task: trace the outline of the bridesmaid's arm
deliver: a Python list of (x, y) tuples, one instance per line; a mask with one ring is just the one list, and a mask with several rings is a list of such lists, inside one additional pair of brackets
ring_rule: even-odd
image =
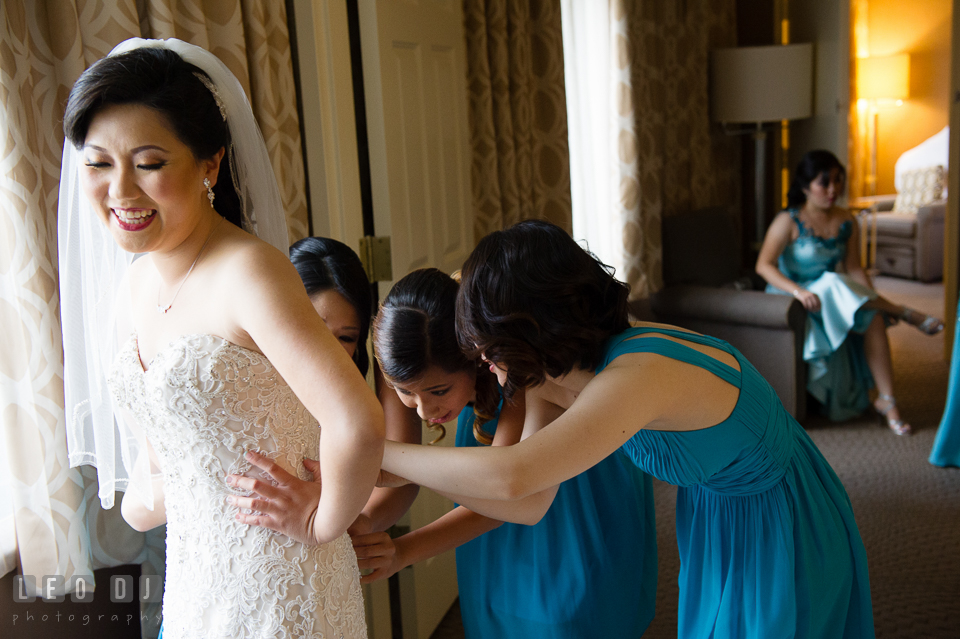
[[(373, 569), (372, 573), (361, 578), (361, 583), (370, 583), (387, 578), (406, 567), (456, 548), (502, 525), (503, 521), (475, 513), (461, 505), (434, 521), (395, 539), (391, 539), (384, 533), (354, 536), (353, 541), (360, 569)], [(504, 403), (499, 418), (492, 446), (510, 446), (520, 441), (524, 423), (524, 404), (522, 394), (516, 402)]]
[(771, 285), (792, 295), (801, 302), (807, 311), (817, 311), (820, 307), (820, 300), (815, 294), (803, 288), (797, 283), (792, 281), (781, 272), (778, 265), (779, 258), (787, 246), (793, 239), (794, 223), (789, 213), (781, 212), (775, 219), (768, 229), (756, 263), (755, 270), (760, 275)]
[(788, 278), (779, 270), (778, 259), (792, 239), (792, 233), (794, 224), (789, 213), (781, 212), (773, 221), (767, 231), (755, 265), (755, 271), (770, 284), (786, 292), (791, 293), (799, 288), (799, 285)]
[[(570, 407), (545, 428), (513, 446), (484, 449), (435, 449), (388, 442), (383, 461), (384, 470), (427, 487), (454, 495), (470, 509), (496, 518), (526, 523), (526, 515), (508, 508), (494, 513), (495, 499), (510, 502), (531, 497), (587, 470), (611, 454), (643, 428), (672, 431), (699, 430), (723, 420), (735, 407), (740, 392), (713, 375), (684, 363), (652, 353), (637, 353), (620, 357), (587, 383)], [(531, 396), (527, 393), (527, 414), (531, 413)], [(477, 503), (465, 497), (480, 498)]]

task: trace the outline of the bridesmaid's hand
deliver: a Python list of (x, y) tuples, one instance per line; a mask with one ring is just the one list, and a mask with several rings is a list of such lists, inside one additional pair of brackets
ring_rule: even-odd
[(819, 297), (815, 294), (805, 289), (799, 289), (799, 288), (793, 291), (793, 296), (798, 299), (807, 311), (812, 312), (816, 312), (820, 310), (821, 304)]
[(269, 482), (240, 475), (228, 475), (225, 481), (231, 486), (252, 493), (250, 497), (232, 495), (227, 498), (227, 502), (242, 509), (250, 509), (252, 513), (238, 512), (236, 520), (246, 524), (259, 526), (276, 531), (304, 544), (313, 545), (320, 543), (315, 534), (315, 520), (318, 510), (321, 492), (320, 470), (318, 461), (304, 458), (303, 465), (316, 478), (313, 482), (304, 481), (289, 473), (269, 458), (251, 450), (244, 457), (253, 465), (267, 473), (277, 484), (273, 485)]
[(372, 570), (369, 574), (362, 575), (360, 580), (361, 584), (373, 583), (390, 577), (404, 568), (399, 547), (384, 531), (366, 534), (351, 536), (357, 557), (359, 567), (361, 571)]

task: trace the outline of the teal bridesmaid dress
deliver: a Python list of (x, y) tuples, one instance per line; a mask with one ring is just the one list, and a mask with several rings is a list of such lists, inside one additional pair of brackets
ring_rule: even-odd
[(960, 306), (958, 306), (958, 317), (957, 330), (954, 334), (954, 340), (946, 406), (936, 436), (929, 459), (930, 463), (939, 466), (951, 466), (960, 467)]
[[(847, 494), (834, 472), (800, 425), (785, 410), (771, 387), (741, 354), (725, 342), (715, 338), (669, 329), (633, 328), (611, 339), (598, 373), (617, 357), (626, 353), (655, 353), (705, 369), (740, 390), (737, 404), (726, 421), (700, 430), (684, 432), (640, 430), (621, 447), (637, 466), (658, 479), (677, 485), (677, 536), (681, 565), (679, 580), (679, 637), (706, 637), (728, 639), (790, 637), (816, 639), (874, 637), (874, 631), (866, 555)], [(658, 336), (629, 339), (654, 333), (716, 348), (735, 356), (739, 371), (686, 345)]]
[[(821, 302), (821, 311), (807, 313), (803, 357), (808, 365), (807, 391), (822, 405), (825, 414), (832, 420), (840, 421), (859, 416), (869, 405), (869, 391), (874, 385), (864, 354), (863, 335), (877, 311), (863, 308), (865, 303), (878, 297), (876, 292), (835, 269), (846, 258), (846, 244), (852, 233), (851, 221), (843, 222), (836, 238), (823, 238), (814, 235), (799, 218), (799, 211), (793, 208), (789, 213), (799, 229), (799, 238), (787, 245), (779, 259), (778, 268), (783, 274), (803, 288), (818, 295)], [(768, 284), (766, 292), (788, 295), (792, 294)]]
[[(456, 555), (461, 614), (467, 639), (580, 639), (588, 637), (632, 639), (641, 637), (654, 616), (657, 576), (656, 535), (651, 477), (638, 470), (619, 450), (589, 470), (561, 484), (554, 501), (542, 520), (534, 526), (506, 523), (457, 548)], [(458, 417), (456, 446), (479, 446), (473, 434), (474, 412), (469, 406)], [(484, 430), (492, 435), (497, 425), (495, 420), (484, 424)]]

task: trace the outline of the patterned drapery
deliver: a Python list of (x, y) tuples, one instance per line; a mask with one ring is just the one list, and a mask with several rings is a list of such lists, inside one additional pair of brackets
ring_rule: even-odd
[[(0, 488), (6, 496), (0, 504), (0, 570), (8, 572), (17, 558), (23, 575), (88, 575), (96, 568), (134, 562), (143, 563), (144, 573), (160, 573), (163, 568), (163, 529), (144, 535), (131, 530), (120, 518), (119, 509), (100, 510), (94, 471), (68, 468), (64, 425), (63, 358), (59, 319), (56, 232), (57, 195), (63, 140), (62, 119), (65, 100), (73, 83), (85, 68), (128, 37), (178, 38), (210, 49), (235, 73), (248, 92), (280, 184), (291, 241), (307, 235), (307, 214), (300, 138), (285, 3), (262, 0), (2, 0), (0, 10), (0, 281), (0, 464), (9, 472), (0, 474)], [(144, 636), (156, 636), (157, 625), (144, 623)], [(144, 610), (154, 618), (158, 610)]]
[(525, 219), (545, 219), (571, 231), (569, 160), (559, 0), (532, 0), (528, 3), (506, 0), (464, 0), (470, 127), (473, 157), (472, 168), (472, 192), (475, 211), (474, 237), (478, 240), (491, 232)]
[[(574, 137), (593, 148), (592, 165), (572, 169), (576, 180), (583, 179), (584, 188), (574, 187), (575, 194), (606, 188), (587, 201), (575, 201), (575, 231), (601, 259), (615, 267), (619, 278), (631, 285), (631, 299), (644, 298), (662, 287), (661, 219), (665, 216), (712, 205), (739, 207), (739, 143), (710, 122), (707, 85), (709, 50), (735, 44), (736, 29), (735, 0), (687, 0), (678, 3), (655, 0), (615, 0), (594, 4), (569, 0), (571, 20), (564, 19), (571, 37), (564, 44), (568, 59), (587, 55), (593, 66), (577, 66), (580, 87), (570, 89), (581, 106), (569, 125)], [(607, 101), (592, 100), (585, 87), (604, 74), (602, 90), (608, 93)], [(602, 175), (596, 175), (595, 164), (607, 163)], [(607, 51), (588, 51), (600, 41)], [(595, 211), (597, 202), (608, 202), (604, 211)], [(604, 216), (609, 222), (595, 224), (595, 216)], [(592, 127), (596, 131), (585, 135), (584, 127)]]

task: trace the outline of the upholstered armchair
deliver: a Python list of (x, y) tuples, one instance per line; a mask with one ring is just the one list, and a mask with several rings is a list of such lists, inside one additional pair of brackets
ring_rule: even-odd
[(929, 282), (942, 279), (943, 268), (946, 169), (949, 161), (949, 126), (900, 156), (895, 164), (895, 181), (896, 195), (884, 195), (866, 198), (872, 206), (869, 214), (861, 218), (861, 230), (868, 233), (871, 255), (876, 255), (872, 265), (881, 273)]
[(671, 216), (663, 219), (662, 234), (664, 288), (649, 299), (649, 307), (655, 320), (721, 338), (740, 350), (774, 388), (788, 412), (799, 420), (804, 419), (806, 412), (806, 366), (802, 358), (802, 351), (806, 314), (801, 304), (792, 297), (764, 293), (762, 281), (754, 272), (742, 272), (739, 235), (736, 221), (725, 208), (711, 208)]
[[(871, 212), (861, 219), (861, 231), (868, 234), (869, 242), (876, 238), (875, 256), (873, 265), (880, 273), (927, 282), (937, 281), (942, 278), (943, 267), (945, 200), (939, 199), (908, 209), (895, 210), (896, 196), (876, 196)], [(876, 229), (870, 228), (875, 223)]]

